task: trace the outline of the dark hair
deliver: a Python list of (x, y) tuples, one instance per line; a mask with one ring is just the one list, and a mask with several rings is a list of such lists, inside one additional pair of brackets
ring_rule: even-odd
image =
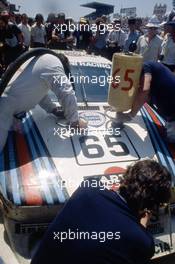
[(28, 17), (26, 13), (23, 13), (21, 16), (22, 18), (23, 16)]
[(36, 20), (40, 19), (40, 20), (44, 21), (44, 18), (42, 14), (36, 14), (35, 19)]
[(120, 193), (126, 200), (130, 208), (138, 215), (139, 211), (146, 209), (151, 210), (162, 203), (165, 203), (169, 201), (171, 196), (171, 175), (168, 170), (157, 162), (152, 160), (143, 160), (138, 162), (134, 166), (129, 166), (124, 175), (124, 177), (121, 182)]
[(128, 21), (128, 25), (132, 25), (130, 24), (135, 25), (136, 23), (136, 18), (129, 18)]

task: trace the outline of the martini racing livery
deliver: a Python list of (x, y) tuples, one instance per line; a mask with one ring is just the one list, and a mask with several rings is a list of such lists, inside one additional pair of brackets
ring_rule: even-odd
[[(174, 209), (175, 157), (175, 145), (166, 143), (164, 139), (165, 122), (152, 107), (146, 104), (132, 121), (125, 125), (123, 129), (111, 129), (111, 123), (116, 114), (107, 103), (108, 91), (111, 67), (111, 63), (104, 58), (91, 55), (81, 52), (63, 52), (68, 57), (71, 64), (71, 72), (75, 82), (75, 90), (78, 101), (79, 116), (88, 121), (88, 129), (83, 131), (76, 131), (67, 126), (65, 120), (47, 113), (37, 105), (15, 124), (15, 129), (10, 130), (6, 145), (0, 156), (0, 197), (5, 227), (18, 262), (13, 261), (9, 263), (28, 263), (31, 256), (32, 239), (35, 233), (46, 228), (60, 209), (84, 179), (88, 185), (87, 179), (92, 178), (94, 186), (99, 183), (101, 188), (115, 188), (119, 186), (121, 177), (127, 166), (141, 159), (148, 158), (154, 159), (168, 168), (172, 175), (172, 199), (171, 203), (160, 208), (153, 216), (149, 228), (155, 239), (155, 258), (166, 256), (175, 252), (175, 230)], [(50, 92), (51, 99), (60, 107), (54, 95)], [(4, 249), (4, 254), (9, 254), (13, 260), (13, 254)], [(5, 249), (7, 245), (3, 242), (1, 247)]]

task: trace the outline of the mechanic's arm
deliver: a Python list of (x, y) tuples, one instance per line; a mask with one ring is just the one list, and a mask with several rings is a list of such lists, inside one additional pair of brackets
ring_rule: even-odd
[(139, 88), (138, 94), (137, 94), (133, 104), (132, 109), (130, 113), (131, 116), (134, 117), (140, 109), (144, 104), (144, 103), (148, 101), (150, 92), (150, 88), (152, 79), (152, 75), (150, 73), (146, 73), (145, 75), (144, 73), (144, 81), (143, 86)]

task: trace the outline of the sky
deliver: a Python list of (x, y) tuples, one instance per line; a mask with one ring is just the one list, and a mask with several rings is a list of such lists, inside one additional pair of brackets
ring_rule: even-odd
[[(37, 12), (42, 13), (47, 19), (47, 15), (50, 11), (51, 12), (59, 13), (61, 11), (65, 12), (65, 13), (67, 17), (71, 17), (76, 20), (80, 17), (94, 11), (91, 9), (80, 7), (81, 4), (84, 4), (89, 2), (93, 2), (94, 0), (88, 1), (89, 0), (9, 0), (12, 4), (16, 4), (18, 6), (16, 7), (21, 6), (20, 11), (20, 13), (23, 12), (27, 13), (30, 16), (34, 17)], [(168, 6), (168, 10), (169, 12), (172, 8), (172, 0), (95, 0), (96, 1), (102, 3), (111, 4), (115, 6), (115, 12), (119, 12), (120, 8), (123, 7), (123, 8), (130, 7), (137, 7), (137, 15), (140, 16), (151, 16), (153, 11), (153, 8), (156, 3), (161, 3), (162, 4), (166, 3)]]

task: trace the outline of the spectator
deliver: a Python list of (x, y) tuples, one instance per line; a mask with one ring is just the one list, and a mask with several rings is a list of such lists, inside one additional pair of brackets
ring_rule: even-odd
[(141, 18), (136, 18), (136, 29), (141, 37), (141, 35), (144, 35), (144, 31), (142, 30), (143, 22)]
[(16, 17), (14, 12), (10, 12), (12, 13), (9, 13), (9, 24), (12, 24), (17, 25), (16, 21)]
[(76, 40), (76, 47), (77, 49), (88, 50), (92, 39), (92, 32), (93, 31), (89, 30), (89, 23), (86, 19), (82, 17), (83, 18), (80, 18), (79, 26), (79, 30), (77, 30), (74, 32), (74, 36)]
[(173, 20), (167, 23), (168, 28), (167, 29), (169, 33), (168, 33), (166, 38), (164, 40), (162, 44), (162, 52), (161, 50), (162, 63), (166, 66), (173, 72), (175, 71), (175, 18), (174, 16)]
[(127, 38), (125, 42), (124, 49), (125, 52), (133, 52), (135, 51), (137, 47), (136, 44), (138, 40), (139, 36), (139, 34), (137, 30), (136, 29), (136, 19), (134, 18), (130, 18), (129, 20), (128, 18), (128, 22), (129, 32)]
[(123, 49), (126, 39), (126, 34), (121, 28), (121, 20), (114, 19), (112, 23), (113, 27), (113, 29), (108, 33), (107, 38), (106, 40), (109, 57), (110, 60), (112, 60), (113, 53), (117, 52), (121, 52)]
[(95, 34), (95, 36), (93, 36), (92, 49), (92, 50), (96, 55), (100, 55), (106, 57), (107, 55), (106, 44), (106, 40), (108, 33), (107, 29), (104, 23), (103, 19), (99, 18), (97, 18), (96, 21), (97, 30)]
[(21, 22), (21, 15), (20, 14), (16, 14), (15, 17), (16, 25), (19, 25)]
[(74, 38), (73, 39), (73, 34), (71, 34), (67, 27), (65, 18), (65, 14), (60, 12), (56, 18), (55, 26), (52, 32), (52, 48), (54, 49), (58, 49), (65, 50), (67, 49), (67, 45), (68, 43), (72, 43)]
[(33, 18), (29, 17), (28, 19), (28, 23), (31, 28), (34, 24), (35, 23)]
[(22, 53), (23, 49), (23, 36), (21, 30), (15, 25), (11, 23), (10, 24), (8, 23), (7, 14), (5, 16), (4, 14), (0, 16), (0, 40), (3, 51), (5, 68), (12, 62)]
[(28, 24), (28, 16), (26, 14), (22, 14), (21, 18), (22, 18), (21, 24), (18, 25), (19, 28), (23, 34), (24, 40), (24, 47), (25, 47), (24, 51), (27, 51), (29, 48), (31, 41), (31, 28)]
[(43, 23), (44, 23), (44, 19), (42, 15), (43, 14), (37, 14), (35, 18), (36, 23), (31, 27), (31, 47), (35, 48), (40, 47), (45, 47), (46, 45), (46, 32), (45, 27)]
[(108, 20), (107, 16), (106, 15), (102, 15), (101, 18), (103, 23), (106, 24), (107, 24)]
[(158, 36), (157, 31), (159, 27), (159, 22), (157, 18), (158, 17), (153, 16), (149, 21), (147, 25), (145, 26), (148, 28), (148, 32), (144, 35), (139, 38), (137, 44), (137, 48), (136, 53), (137, 53), (143, 56), (144, 60), (144, 62), (151, 61), (158, 61), (160, 55), (161, 49), (162, 39)]
[(51, 13), (48, 15), (46, 27), (44, 28), (46, 28), (47, 40), (47, 46), (50, 48), (52, 48), (51, 43), (52, 45), (52, 33), (55, 28), (56, 16), (54, 13)]
[(84, 181), (75, 193), (74, 193), (65, 206), (55, 219), (48, 229), (31, 263), (32, 264), (45, 264), (54, 263), (57, 258), (61, 264), (75, 263), (78, 264), (115, 264), (147, 264), (154, 253), (154, 243), (153, 238), (146, 228), (148, 224), (152, 212), (157, 210), (160, 204), (169, 202), (171, 191), (171, 176), (167, 169), (154, 160), (142, 160), (127, 169), (123, 176), (120, 187), (117, 191), (113, 191), (106, 189), (103, 190), (98, 187), (93, 187), (90, 179), (88, 188)]

